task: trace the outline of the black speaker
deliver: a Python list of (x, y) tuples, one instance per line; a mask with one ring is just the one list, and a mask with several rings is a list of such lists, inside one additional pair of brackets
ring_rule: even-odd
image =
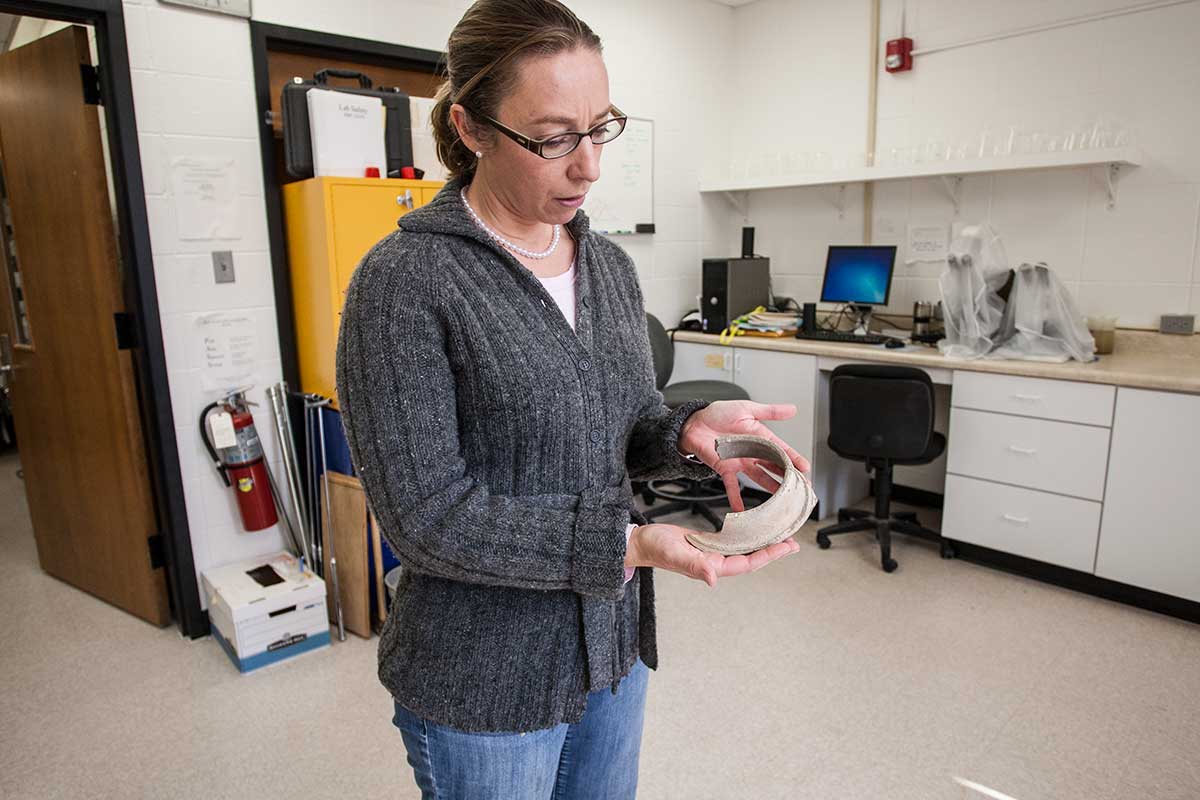
[(741, 256), (743, 259), (752, 258), (754, 255), (754, 242), (755, 228), (751, 226), (747, 226), (742, 228), (742, 251)]
[(817, 330), (816, 311), (816, 303), (806, 303), (803, 304), (802, 325), (801, 330), (806, 333), (812, 333)]

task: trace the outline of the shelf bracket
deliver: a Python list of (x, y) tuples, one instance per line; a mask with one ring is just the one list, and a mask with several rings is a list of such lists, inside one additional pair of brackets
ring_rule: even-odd
[(1107, 164), (1105, 171), (1105, 178), (1107, 193), (1107, 208), (1112, 211), (1116, 205), (1116, 187), (1121, 165), (1115, 162), (1111, 162)]
[(748, 191), (739, 192), (729, 191), (723, 193), (728, 202), (739, 212), (744, 219), (748, 219)]
[(959, 216), (961, 204), (961, 193), (963, 181), (963, 176), (959, 175), (941, 175), (941, 181), (944, 188), (952, 203), (955, 217)]
[(838, 189), (834, 206), (837, 210), (839, 220), (844, 219), (845, 205), (846, 183), (838, 184)]

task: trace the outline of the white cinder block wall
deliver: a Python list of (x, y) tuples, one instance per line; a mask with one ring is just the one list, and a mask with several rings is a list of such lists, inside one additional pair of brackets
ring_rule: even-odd
[[(1200, 212), (1200, 152), (1195, 133), (1200, 127), (1200, 51), (1193, 44), (1200, 27), (1200, 3), (1190, 3), (916, 57), (913, 72), (879, 77), (876, 153), (938, 141), (954, 144), (988, 128), (999, 133), (1011, 126), (1051, 133), (1103, 119), (1130, 129), (1145, 154), (1144, 165), (1121, 174), (1116, 209), (1108, 210), (1103, 170), (1082, 168), (979, 176), (965, 179), (958, 215), (938, 178), (874, 184), (873, 242), (898, 244), (903, 263), (908, 225), (988, 221), (1002, 234), (1013, 266), (1025, 261), (1046, 261), (1067, 282), (1085, 313), (1116, 313), (1123, 327), (1156, 327), (1161, 312), (1200, 311), (1200, 267), (1196, 243)], [(870, 5), (867, 0), (760, 0), (735, 10), (740, 120), (735, 122), (731, 150), (768, 165), (774, 153), (824, 150), (834, 159), (866, 151), (866, 42)], [(833, 208), (834, 188), (813, 188), (751, 193), (750, 221), (759, 228), (759, 251), (772, 257), (778, 292), (814, 300), (819, 290), (826, 243), (858, 243), (862, 236), (862, 187), (849, 186), (843, 220)], [(907, 32), (919, 49), (1140, 4), (1129, 0), (1067, 0), (994, 3), (981, 0), (907, 0)], [(937, 299), (942, 262), (898, 266), (890, 311), (908, 315), (914, 299)], [(902, 0), (882, 0), (880, 44), (898, 35)]]
[[(198, 411), (215, 397), (201, 388), (195, 317), (214, 311), (244, 312), (256, 320), (260, 346), (251, 399), (259, 403), (255, 416), (273, 470), (281, 477), (282, 467), (264, 389), (282, 378), (272, 286), (248, 27), (246, 20), (153, 2), (126, 0), (124, 7), (163, 332), (197, 575), (209, 567), (279, 549), (285, 541), (279, 528), (251, 534), (242, 531), (232, 492), (222, 486), (197, 436)], [(571, 5), (604, 39), (613, 100), (631, 114), (656, 120), (655, 211), (659, 234), (620, 238), (638, 264), (649, 309), (669, 324), (693, 303), (698, 290), (698, 262), (702, 252), (732, 253), (734, 228), (723, 206), (702, 205), (697, 192), (701, 164), (712, 161), (727, 145), (732, 55), (727, 47), (712, 46), (728, 35), (734, 10), (702, 0), (581, 0)], [(311, 0), (254, 0), (255, 20), (438, 50), (469, 3), (462, 0), (391, 2), (380, 0), (330, 3)], [(232, 158), (238, 174), (238, 238), (203, 241), (179, 239), (170, 178), (171, 160), (182, 157)], [(234, 284), (214, 284), (210, 251), (233, 250), (237, 280)]]

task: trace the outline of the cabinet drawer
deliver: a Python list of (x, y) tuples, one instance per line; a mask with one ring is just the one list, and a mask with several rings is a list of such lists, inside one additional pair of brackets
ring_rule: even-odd
[(957, 408), (952, 408), (951, 415), (947, 471), (955, 474), (996, 481), (1098, 501), (1103, 498), (1110, 429)]
[(1109, 427), (1112, 419), (1115, 391), (1115, 387), (1071, 381), (1053, 380), (974, 372), (960, 370), (955, 373), (952, 400), (952, 406)]
[(975, 544), (1005, 552), (1090, 573), (1093, 569), (1100, 521), (1101, 503), (997, 484), (956, 475), (947, 475), (942, 533), (945, 537)]

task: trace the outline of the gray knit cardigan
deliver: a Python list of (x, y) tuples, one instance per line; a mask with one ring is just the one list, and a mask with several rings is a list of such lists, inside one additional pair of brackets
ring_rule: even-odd
[(358, 267), (347, 290), (340, 326), (336, 369), (338, 396), (350, 453), (382, 532), (405, 569), (379, 643), (379, 678), (399, 704), (422, 717), (467, 731), (527, 731), (580, 720), (589, 690), (617, 685), (638, 658), (657, 668), (652, 571), (642, 567), (624, 584), (625, 526), (645, 520), (633, 510), (630, 480), (712, 476), (710, 468), (684, 460), (676, 449), (684, 419), (706, 404), (698, 400), (669, 411), (656, 387), (641, 292), (633, 262), (618, 245), (592, 232), (582, 211), (565, 227), (577, 243), (577, 320), (574, 332), (538, 279), (474, 225), (452, 180), (429, 204), (402, 217), (399, 229), (374, 246)]

